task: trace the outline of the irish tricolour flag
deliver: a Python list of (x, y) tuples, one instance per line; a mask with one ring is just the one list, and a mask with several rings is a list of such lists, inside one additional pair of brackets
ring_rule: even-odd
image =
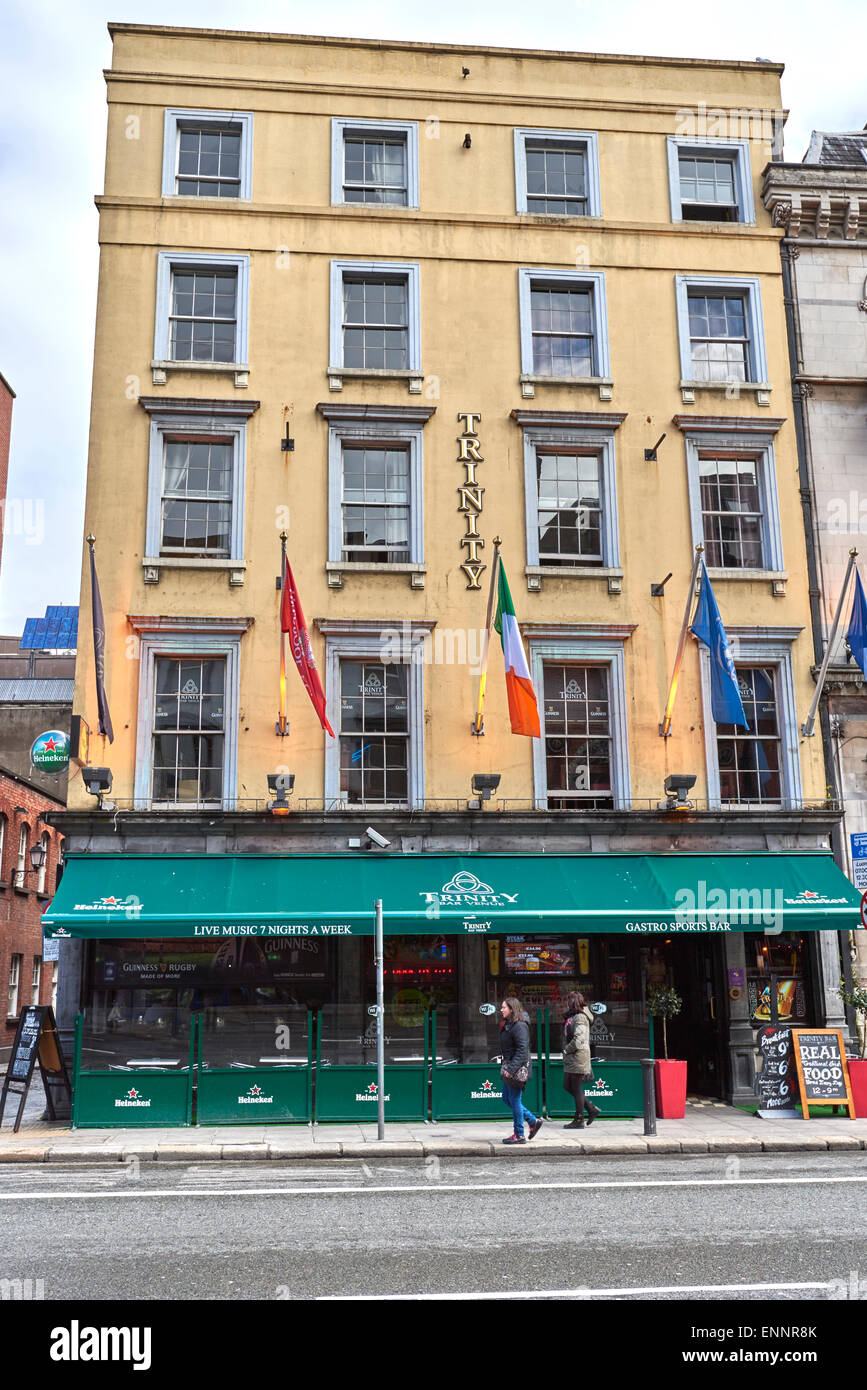
[(541, 737), (538, 707), (504, 566), (500, 559), (499, 567), (497, 605), (494, 626), (499, 633), (502, 641), (511, 729), (513, 733), (533, 737)]

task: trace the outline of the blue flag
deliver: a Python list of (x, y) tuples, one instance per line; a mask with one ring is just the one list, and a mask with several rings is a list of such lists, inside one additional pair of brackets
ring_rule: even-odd
[(867, 674), (867, 604), (860, 576), (856, 568), (855, 575), (855, 587), (852, 611), (846, 637), (852, 656), (863, 673)]
[(712, 717), (716, 723), (749, 727), (741, 699), (733, 659), (716, 601), (711, 586), (704, 561), (702, 559), (700, 596), (695, 618), (690, 628), (694, 636), (705, 644), (710, 652)]

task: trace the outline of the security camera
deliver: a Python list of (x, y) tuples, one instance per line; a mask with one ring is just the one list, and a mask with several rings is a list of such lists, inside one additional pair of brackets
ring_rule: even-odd
[(372, 843), (381, 848), (388, 848), (391, 843), (388, 839), (383, 836), (372, 827), (366, 827), (365, 833), (372, 842)]

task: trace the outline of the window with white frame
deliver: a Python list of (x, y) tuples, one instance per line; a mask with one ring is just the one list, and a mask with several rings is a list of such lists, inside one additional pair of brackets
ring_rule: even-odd
[(31, 991), (31, 1004), (35, 1006), (39, 1004), (39, 997), (40, 991), (42, 962), (39, 957), (33, 957), (32, 966)]
[(209, 197), (225, 199), (250, 199), (252, 192), (252, 152), (253, 114), (248, 112), (227, 112), (170, 108), (165, 111), (162, 193), (164, 197)]
[(247, 348), (249, 257), (164, 252), (158, 254), (157, 297), (154, 352), (155, 362), (179, 365), (226, 367), (246, 364)]
[(327, 714), (337, 738), (326, 740), (325, 793), (327, 807), (413, 807), (424, 803), (424, 745), (423, 664), (415, 635), (402, 642), (399, 659), (384, 659), (383, 642), (375, 638), (350, 635), (326, 636), (326, 668)]
[(19, 1009), (19, 1000), (22, 964), (24, 957), (20, 954), (12, 954), (10, 960), (10, 970), (7, 1003), (7, 1017), (17, 1016)]
[(336, 118), (332, 122), (332, 179), (331, 200), (334, 205), (357, 204), (417, 208), (419, 200), (418, 157), (418, 127), (416, 122), (377, 121)]
[(339, 407), (323, 404), (318, 408), (329, 422), (329, 568), (341, 565), (424, 566), (423, 495), (423, 427), (436, 408), (427, 407), (382, 407), (379, 421), (375, 407)]
[(576, 217), (601, 215), (601, 207), (597, 134), (593, 132), (528, 129), (515, 130), (516, 211), (535, 215)]
[(357, 373), (410, 375), (421, 371), (419, 292), (419, 265), (387, 263), (332, 262), (330, 364), (331, 372), (343, 370)]
[(669, 182), (672, 220), (709, 220), (754, 224), (755, 214), (749, 147), (749, 141), (697, 140), (680, 137), (668, 137)]
[(767, 572), (784, 579), (784, 567), (773, 436), (748, 420), (733, 421), (731, 430), (707, 429), (683, 416), (679, 422), (685, 436), (693, 545), (704, 544), (704, 559), (713, 577), (736, 577), (743, 573)]
[(529, 643), (531, 667), (535, 688), (541, 692), (542, 739), (534, 742), (534, 777), (536, 806), (541, 809), (574, 811), (619, 808), (629, 805), (629, 762), (627, 741), (624, 652), (622, 639), (563, 638), (552, 642), (531, 637)]
[(6, 834), (7, 818), (4, 813), (0, 813), (0, 882), (3, 878), (3, 860), (6, 844)]
[(18, 852), (14, 880), (14, 886), (23, 889), (26, 885), (27, 858), (29, 830), (26, 824), (21, 824), (19, 831)]
[(767, 385), (767, 367), (759, 280), (755, 278), (737, 279), (730, 277), (693, 277), (677, 275), (675, 279), (680, 349), (682, 385), (718, 387), (737, 391), (741, 385)]
[(143, 397), (139, 400), (150, 416), (147, 519), (144, 564), (153, 565), (161, 558), (179, 566), (187, 560), (242, 562), (244, 555), (244, 525), (246, 469), (246, 421), (258, 407), (258, 402), (177, 401), (164, 397)]
[(239, 694), (240, 641), (249, 621), (245, 619), (197, 620), (181, 619), (141, 620), (134, 624), (141, 637), (134, 803), (139, 810), (163, 806), (200, 804), (233, 809), (237, 793), (237, 761)]
[(773, 636), (754, 637), (748, 629), (726, 628), (733, 656), (738, 685), (748, 727), (715, 723), (711, 714), (711, 679), (708, 649), (699, 644), (708, 770), (709, 799), (712, 806), (736, 805), (761, 807), (771, 805), (795, 808), (800, 804), (801, 784), (797, 715), (790, 649), (801, 629), (778, 629)]
[(608, 378), (609, 362), (604, 273), (520, 269), (519, 274), (519, 299), (521, 331), (522, 374), (532, 378), (571, 380)]
[(558, 411), (559, 424), (553, 424), (549, 411), (544, 425), (536, 422), (536, 411), (512, 412), (523, 432), (528, 573), (549, 568), (561, 571), (618, 570), (620, 560), (616, 475), (615, 434), (623, 415), (600, 416), (596, 427), (581, 423), (581, 417)]
[(41, 836), (41, 842), (43, 853), (42, 863), (39, 868), (37, 882), (37, 893), (44, 894), (46, 890), (46, 885), (50, 847), (50, 838), (47, 832)]

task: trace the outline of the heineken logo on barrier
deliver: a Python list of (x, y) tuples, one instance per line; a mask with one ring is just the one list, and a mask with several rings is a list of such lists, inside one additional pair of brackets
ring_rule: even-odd
[(114, 1104), (116, 1108), (139, 1107), (150, 1107), (152, 1099), (143, 1097), (142, 1093), (132, 1086), (121, 1099), (115, 1099)]
[(441, 907), (504, 907), (515, 904), (519, 895), (498, 892), (469, 871), (464, 870), (459, 872), (437, 892), (419, 892), (429, 905), (435, 904)]
[(257, 1085), (253, 1085), (245, 1095), (238, 1097), (238, 1104), (249, 1104), (253, 1103), (268, 1104), (273, 1104), (273, 1095), (265, 1095), (262, 1088)]
[(614, 1091), (606, 1081), (600, 1077), (597, 1079), (592, 1087), (588, 1088), (586, 1093), (595, 1097), (610, 1098), (614, 1098)]
[[(364, 1092), (359, 1092), (354, 1095), (357, 1102), (375, 1102), (379, 1099), (377, 1083), (371, 1083)], [(390, 1102), (390, 1094), (386, 1094), (383, 1098), (385, 1102)]]
[(495, 1088), (494, 1084), (488, 1079), (486, 1079), (479, 1090), (471, 1090), (470, 1095), (471, 1099), (502, 1099), (502, 1091)]
[(70, 740), (68, 734), (61, 731), (52, 730), (42, 734), (33, 742), (30, 752), (30, 761), (34, 769), (50, 774), (57, 775), (67, 771), (70, 757)]

